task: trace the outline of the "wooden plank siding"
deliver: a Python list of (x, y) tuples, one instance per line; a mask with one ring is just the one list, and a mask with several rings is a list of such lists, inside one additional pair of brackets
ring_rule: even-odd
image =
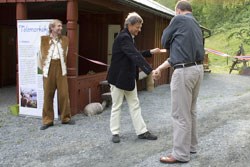
[[(80, 30), (79, 31), (79, 46), (80, 46), (79, 50), (79, 54), (82, 56), (92, 59), (100, 61), (104, 63), (107, 63), (107, 57), (108, 53), (107, 49), (108, 45), (108, 25), (111, 24), (116, 24), (121, 25), (121, 23), (122, 15), (120, 14), (96, 14), (84, 13), (80, 13), (79, 16), (79, 22), (78, 20)], [(89, 72), (92, 71), (96, 73), (106, 71), (107, 67), (94, 64), (82, 58), (79, 58), (78, 65), (79, 63), (79, 75), (85, 75)]]
[(0, 3), (22, 3), (37, 2), (56, 2), (65, 1), (69, 1), (67, 0), (0, 0)]
[[(78, 101), (77, 105), (78, 110), (83, 111), (84, 107), (88, 104), (94, 102), (99, 102), (103, 101), (101, 100), (100, 81), (105, 81), (107, 74), (107, 72), (104, 72), (92, 75), (90, 75), (92, 74), (80, 76), (77, 79), (77, 93), (78, 91), (77, 98), (79, 99), (74, 99)], [(73, 113), (73, 115), (75, 114), (77, 113)], [(75, 111), (74, 109), (73, 111)]]
[[(170, 21), (171, 20), (162, 19), (164, 18), (160, 17), (156, 16), (155, 21), (155, 29), (154, 46), (157, 47), (162, 48), (161, 42), (161, 38), (163, 30), (166, 28)], [(156, 68), (165, 61), (166, 61), (169, 56), (168, 53), (158, 53), (152, 58), (154, 58), (153, 62), (153, 66), (154, 70)], [(159, 80), (155, 81), (155, 86), (165, 84), (170, 83), (171, 73), (171, 69), (167, 69), (163, 71), (162, 74), (161, 78)]]

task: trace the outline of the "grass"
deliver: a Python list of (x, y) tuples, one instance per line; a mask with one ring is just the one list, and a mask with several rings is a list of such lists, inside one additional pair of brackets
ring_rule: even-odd
[[(232, 64), (233, 59), (230, 57), (224, 57), (218, 56), (210, 53), (208, 54), (209, 58), (209, 69), (210, 69), (212, 73), (218, 73), (229, 74), (230, 68)], [(230, 73), (233, 74), (237, 74), (240, 72), (235, 70), (234, 70)]]
[[(227, 54), (231, 56), (228, 58), (212, 54), (213, 53), (208, 53), (209, 61), (209, 69), (214, 73), (227, 73), (228, 75), (231, 66), (234, 59), (233, 56), (235, 56), (242, 42), (240, 39), (228, 39), (228, 36), (232, 33), (238, 30), (236, 29), (232, 29), (227, 31), (216, 34), (213, 35), (205, 40), (205, 47), (208, 48), (216, 50)], [(250, 46), (246, 44), (243, 44), (243, 45), (245, 52), (246, 55), (250, 55)], [(238, 74), (239, 72), (233, 69), (232, 74)]]

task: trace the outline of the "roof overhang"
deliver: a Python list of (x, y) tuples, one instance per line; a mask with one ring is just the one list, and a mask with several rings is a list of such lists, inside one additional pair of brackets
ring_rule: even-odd
[[(164, 17), (170, 19), (172, 19), (175, 15), (175, 11), (164, 6), (152, 0), (118, 0), (119, 3), (126, 5), (128, 5), (139, 8), (159, 16)], [(202, 29), (204, 38), (206, 38), (211, 36), (211, 31), (207, 28), (203, 26), (200, 25), (201, 29)]]
[[(175, 11), (160, 4), (159, 3), (152, 0), (116, 0), (117, 3), (119, 3), (123, 5), (135, 7), (164, 18), (171, 19), (175, 16)], [(31, 1), (29, 0), (22, 0), (23, 3), (28, 2), (67, 2), (67, 0), (48, 0), (50, 1), (42, 0)], [(203, 26), (200, 25), (201, 29), (202, 29), (204, 38), (211, 36), (211, 31), (207, 28)], [(0, 0), (0, 3), (13, 3), (20, 2), (19, 0)]]
[(152, 0), (117, 0), (119, 3), (128, 5), (139, 8), (154, 14), (156, 15), (160, 15), (161, 17), (165, 17), (169, 19), (170, 19), (175, 16), (175, 12), (172, 10)]

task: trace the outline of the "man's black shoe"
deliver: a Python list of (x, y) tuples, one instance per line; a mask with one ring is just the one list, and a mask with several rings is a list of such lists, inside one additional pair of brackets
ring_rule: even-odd
[(113, 134), (112, 141), (114, 143), (119, 143), (120, 142), (120, 138), (118, 134), (114, 135)]
[(154, 135), (147, 131), (147, 132), (144, 133), (140, 135), (138, 135), (138, 138), (141, 139), (153, 140), (157, 140), (157, 136)]
[(44, 130), (54, 125), (52, 124), (54, 123), (49, 123), (51, 124), (46, 124), (41, 126), (40, 129), (40, 130)]
[(72, 120), (70, 120), (67, 122), (62, 122), (62, 124), (75, 125), (75, 121), (71, 119)]

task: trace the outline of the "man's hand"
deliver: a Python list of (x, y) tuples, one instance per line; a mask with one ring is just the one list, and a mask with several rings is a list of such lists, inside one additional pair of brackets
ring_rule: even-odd
[(161, 71), (159, 69), (155, 69), (154, 71), (153, 69), (152, 76), (154, 80), (159, 80), (161, 76)]
[(161, 51), (161, 49), (157, 48), (153, 48), (155, 49), (151, 49), (150, 52), (152, 54), (160, 53)]

